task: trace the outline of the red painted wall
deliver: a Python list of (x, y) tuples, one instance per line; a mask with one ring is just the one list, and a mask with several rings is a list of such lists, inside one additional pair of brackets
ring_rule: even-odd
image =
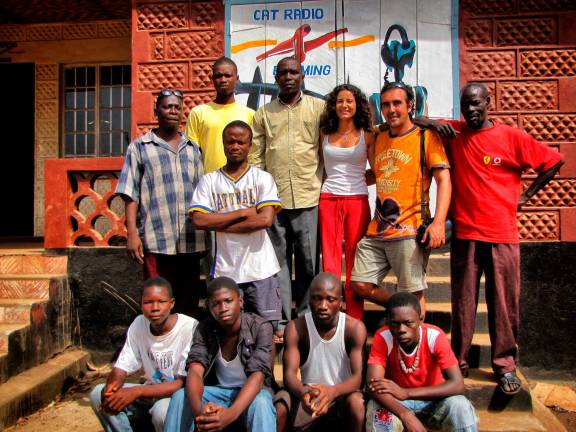
[(154, 2), (143, 0), (133, 0), (132, 17), (132, 78), (133, 85), (132, 108), (132, 136), (136, 137), (150, 128), (155, 122), (153, 111), (155, 97), (160, 89), (178, 89), (184, 91), (185, 113), (186, 117), (193, 106), (207, 102), (214, 97), (211, 79), (211, 64), (224, 53), (224, 13), (222, 1), (176, 1)]

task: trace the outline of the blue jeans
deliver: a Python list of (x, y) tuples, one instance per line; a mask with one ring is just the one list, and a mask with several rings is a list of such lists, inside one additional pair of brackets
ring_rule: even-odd
[[(426, 426), (435, 430), (465, 432), (478, 432), (476, 413), (472, 405), (465, 396), (457, 395), (443, 399), (431, 401), (419, 400), (411, 400), (397, 401), (402, 405), (415, 413), (419, 420)], [(373, 400), (369, 400), (366, 417), (366, 432), (399, 432), (404, 430), (404, 426), (399, 418)]]
[[(144, 398), (138, 399), (132, 404), (128, 406), (122, 411), (115, 415), (104, 413), (101, 409), (101, 394), (105, 384), (98, 384), (92, 391), (90, 395), (91, 406), (103, 427), (105, 432), (132, 432), (133, 430), (130, 421), (131, 417), (150, 414), (151, 420), (156, 432), (162, 432), (164, 428), (164, 421), (170, 400), (169, 398), (155, 399)], [(122, 387), (128, 387), (137, 386), (138, 384), (125, 383)]]
[[(268, 432), (276, 430), (276, 412), (272, 402), (272, 395), (266, 390), (262, 389), (239, 419), (242, 425), (246, 428), (248, 432)], [(172, 395), (165, 422), (164, 429), (167, 432), (194, 432), (194, 422), (192, 414), (185, 389), (180, 389)], [(202, 401), (202, 405), (212, 402), (226, 408), (230, 407), (239, 393), (240, 388), (228, 388), (217, 386), (205, 386)]]

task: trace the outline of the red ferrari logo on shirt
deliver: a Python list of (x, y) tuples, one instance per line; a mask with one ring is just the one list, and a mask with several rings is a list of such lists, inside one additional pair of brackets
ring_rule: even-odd
[(490, 164), (491, 160), (491, 157), (487, 155), (486, 155), (483, 157), (483, 161), (485, 165), (486, 165)]

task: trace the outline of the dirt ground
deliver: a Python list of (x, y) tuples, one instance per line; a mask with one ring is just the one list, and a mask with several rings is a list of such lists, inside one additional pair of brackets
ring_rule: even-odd
[[(111, 368), (107, 367), (95, 372), (89, 372), (76, 383), (63, 395), (46, 407), (27, 417), (21, 418), (15, 426), (5, 429), (5, 432), (36, 432), (40, 431), (61, 432), (104, 432), (90, 406), (89, 395), (92, 388), (97, 384), (105, 381)], [(568, 432), (576, 432), (576, 412), (567, 411), (557, 406), (552, 406), (550, 409), (563, 424)], [(530, 382), (532, 387), (535, 382)]]
[(29, 416), (20, 419), (15, 426), (5, 429), (5, 432), (36, 432), (40, 431), (61, 432), (103, 432), (103, 429), (93, 412), (90, 406), (89, 395), (92, 388), (97, 384), (105, 381), (107, 375), (110, 369), (106, 367), (105, 372), (90, 372), (76, 382), (66, 393), (44, 408)]

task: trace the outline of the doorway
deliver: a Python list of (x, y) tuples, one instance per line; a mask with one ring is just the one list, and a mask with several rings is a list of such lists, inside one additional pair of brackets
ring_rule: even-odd
[(0, 64), (0, 75), (3, 86), (3, 99), (4, 106), (3, 125), (2, 164), (0, 168), (0, 184), (2, 188), (2, 210), (0, 214), (0, 238), (12, 238), (33, 237), (34, 233), (34, 141), (35, 119), (35, 66), (32, 62), (18, 64)]

